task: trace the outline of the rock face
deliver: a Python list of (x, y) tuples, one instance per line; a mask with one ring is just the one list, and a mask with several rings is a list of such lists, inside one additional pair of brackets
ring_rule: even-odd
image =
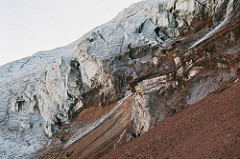
[(202, 100), (192, 105), (187, 107), (180, 113), (175, 115), (171, 118), (145, 133), (137, 138), (101, 157), (101, 159), (124, 158), (124, 159), (149, 158), (157, 159), (162, 158), (236, 158), (240, 158), (240, 152), (239, 136), (240, 128), (240, 111), (239, 107), (240, 103), (240, 89), (239, 91), (240, 82), (234, 82), (235, 78), (226, 82), (216, 90)]
[[(148, 0), (133, 5), (121, 12), (111, 21), (89, 32), (75, 42), (65, 47), (49, 51), (39, 53), (27, 58), (5, 65), (0, 68), (1, 79), (0, 84), (1, 89), (0, 106), (0, 123), (1, 130), (4, 134), (17, 135), (14, 140), (5, 135), (0, 134), (0, 143), (12, 145), (18, 142), (18, 147), (12, 151), (0, 146), (0, 155), (7, 156), (27, 157), (50, 141), (44, 134), (51, 137), (63, 127), (71, 123), (72, 119), (86, 110), (92, 108), (105, 107), (123, 98), (127, 92), (132, 91), (131, 99), (134, 98), (134, 104), (129, 105), (131, 109), (131, 117), (123, 129), (127, 141), (142, 134), (162, 121), (166, 120), (183, 109), (187, 105), (192, 105), (204, 97), (210, 92), (217, 89), (219, 85), (233, 76), (231, 72), (238, 64), (238, 59), (236, 55), (239, 51), (239, 2), (235, 0), (221, 0), (217, 1), (197, 0)], [(19, 154), (14, 152), (24, 149), (24, 152)], [(66, 152), (67, 157), (70, 154)]]

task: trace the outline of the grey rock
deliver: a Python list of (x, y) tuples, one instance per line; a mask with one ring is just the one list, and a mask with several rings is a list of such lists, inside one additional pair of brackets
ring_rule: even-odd
[[(210, 79), (204, 79), (204, 84), (196, 84), (202, 78), (195, 78), (208, 67), (215, 67), (208, 72), (211, 78), (216, 76), (211, 74), (215, 68), (227, 68), (228, 64), (224, 62), (224, 58), (220, 57), (218, 62), (210, 63), (214, 55), (209, 52), (204, 55), (193, 49), (210, 37), (204, 29), (209, 23), (212, 30), (218, 31), (218, 26), (233, 12), (239, 7), (239, 2), (230, 0), (227, 2), (223, 0), (216, 1), (200, 0), (148, 0), (137, 3), (122, 11), (111, 21), (92, 30), (73, 43), (64, 47), (38, 53), (34, 55), (5, 65), (0, 67), (0, 129), (1, 127), (0, 143), (19, 144), (15, 148), (7, 153), (8, 149), (0, 146), (0, 154), (13, 155), (17, 157), (26, 157), (31, 155), (49, 142), (49, 138), (65, 124), (69, 124), (74, 115), (86, 107), (96, 99), (100, 99), (98, 105), (102, 106), (109, 102), (114, 102), (123, 98), (126, 92), (130, 90), (134, 93), (135, 99), (134, 111), (132, 119), (131, 130), (135, 136), (141, 135), (159, 122), (165, 120), (169, 110), (172, 117), (180, 105), (193, 104), (218, 87), (219, 83), (212, 84)], [(195, 44), (185, 42), (183, 37), (195, 32), (197, 38), (193, 40)], [(231, 78), (231, 74), (224, 73), (220, 75), (224, 81)], [(180, 97), (183, 89), (188, 96)], [(14, 153), (25, 148), (25, 153)], [(207, 91), (203, 92), (198, 87), (205, 87)], [(23, 138), (30, 141), (31, 145), (25, 146), (27, 142)], [(170, 61), (166, 63), (167, 57), (171, 57)], [(210, 65), (205, 65), (204, 61), (208, 61)], [(9, 139), (9, 134), (16, 137)], [(189, 51), (182, 51), (189, 47)], [(178, 56), (181, 51), (185, 53)], [(205, 39), (203, 35), (208, 35)], [(175, 53), (169, 56), (171, 52)]]

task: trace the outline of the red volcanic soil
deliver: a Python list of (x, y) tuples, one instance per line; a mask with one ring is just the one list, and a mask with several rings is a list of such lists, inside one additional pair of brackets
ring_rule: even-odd
[(112, 151), (102, 158), (148, 158), (146, 159), (155, 158), (227, 158), (236, 159), (240, 158), (240, 82), (234, 83), (232, 79), (230, 82), (225, 83), (216, 91), (210, 94), (202, 100), (194, 105), (188, 106), (180, 113), (174, 116), (167, 121), (160, 124), (148, 132), (119, 148)]

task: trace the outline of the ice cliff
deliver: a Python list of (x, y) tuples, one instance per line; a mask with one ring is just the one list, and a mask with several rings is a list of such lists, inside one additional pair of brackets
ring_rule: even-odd
[[(235, 0), (220, 0), (216, 1), (204, 0), (146, 0), (132, 5), (118, 14), (114, 19), (107, 23), (94, 29), (69, 45), (49, 51), (42, 51), (31, 56), (5, 65), (0, 67), (0, 144), (0, 158), (28, 158), (50, 142), (50, 137), (60, 129), (62, 125), (69, 124), (76, 115), (87, 107), (94, 106), (102, 106), (122, 99), (127, 91), (132, 91), (135, 101), (131, 122), (131, 135), (135, 137), (145, 132), (155, 125), (182, 110), (185, 105), (195, 103), (217, 88), (221, 83), (233, 77), (230, 70), (236, 67), (235, 62), (230, 62), (225, 55), (234, 54), (240, 51), (237, 46), (239, 46), (239, 22), (235, 24), (238, 28), (234, 27), (231, 31), (222, 33), (220, 40), (216, 40), (216, 34), (223, 30), (225, 25), (233, 21), (239, 21), (239, 2)], [(214, 37), (215, 42), (210, 44), (210, 41)], [(208, 45), (207, 49), (201, 45)], [(236, 51), (228, 53), (231, 49)], [(228, 41), (224, 43), (223, 38)]]

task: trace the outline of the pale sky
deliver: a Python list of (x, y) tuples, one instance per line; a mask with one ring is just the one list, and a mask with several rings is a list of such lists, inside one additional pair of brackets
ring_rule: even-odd
[(76, 40), (89, 31), (94, 28), (109, 21), (125, 8), (134, 3), (141, 1), (142, 0), (0, 0), (0, 65), (31, 55), (39, 51), (53, 49), (57, 47), (64, 46)]

